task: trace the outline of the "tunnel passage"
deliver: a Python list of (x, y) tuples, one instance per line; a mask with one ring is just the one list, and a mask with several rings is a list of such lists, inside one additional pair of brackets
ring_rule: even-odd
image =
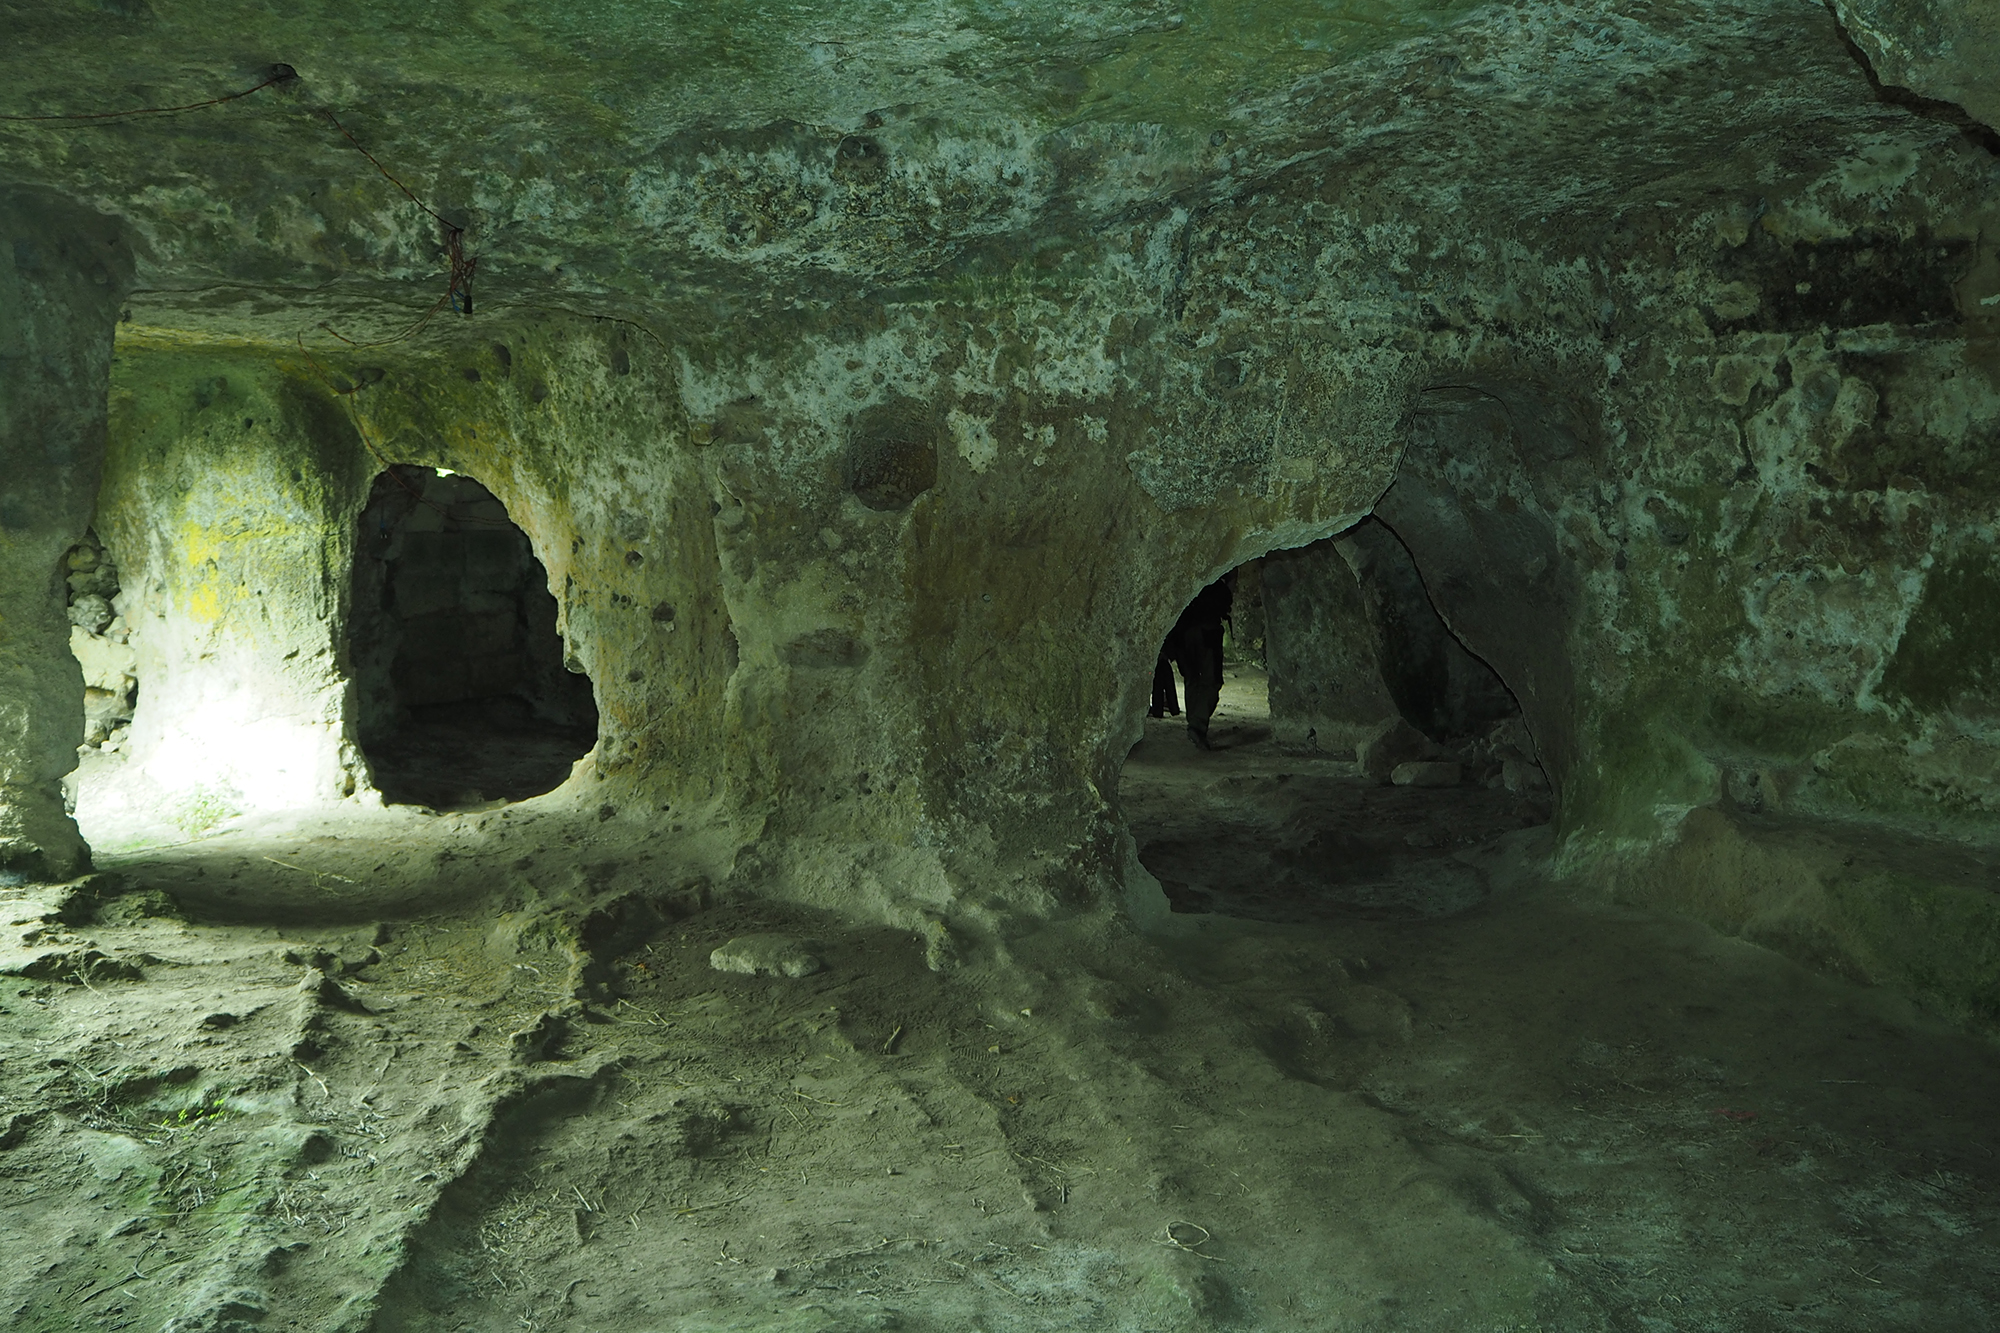
[(1232, 647), (1231, 625), (1234, 615), (1236, 572), (1232, 571), (1202, 589), (1181, 612), (1162, 645), (1156, 661), (1148, 718), (1184, 717), (1187, 736), (1199, 750), (1213, 749), (1209, 725), (1221, 712), (1220, 690), (1225, 678), (1225, 661)]
[(1372, 518), (1337, 537), (1253, 561), (1233, 572), (1222, 689), (1205, 750), (1175, 733), (1186, 724), (1171, 715), (1148, 718), (1145, 736), (1128, 757), (1119, 794), (1143, 864), (1161, 884), (1174, 910), (1286, 922), (1336, 918), (1429, 919), (1464, 912), (1487, 894), (1483, 872), (1458, 854), (1550, 818), (1549, 787), (1516, 698), (1494, 670), (1459, 642), (1433, 604), (1411, 553), (1388, 526)]
[(528, 539), (491, 492), (470, 477), (419, 466), (396, 466), (377, 476), (361, 515), (352, 581), (349, 665), (357, 690), (357, 736), (385, 800), (447, 810), (521, 799), (554, 789), (595, 742), (597, 711), (588, 677), (566, 669), (556, 603)]

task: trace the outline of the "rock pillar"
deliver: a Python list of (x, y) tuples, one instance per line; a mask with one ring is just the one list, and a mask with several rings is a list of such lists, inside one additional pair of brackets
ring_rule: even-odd
[(1349, 748), (1384, 719), (1397, 716), (1397, 705), (1384, 684), (1376, 640), (1356, 578), (1331, 538), (1299, 549), (1272, 552), (1261, 564), (1271, 719), (1279, 740), (1292, 744), (1313, 743), (1329, 751)]
[(0, 191), (0, 882), (68, 878), (88, 868), (89, 852), (64, 804), (60, 782), (74, 767), (83, 727), (83, 679), (69, 645), (63, 562), (68, 550), (82, 536), (92, 513), (104, 451), (108, 376), (118, 309), (131, 279), (125, 245), (108, 220), (43, 197)]

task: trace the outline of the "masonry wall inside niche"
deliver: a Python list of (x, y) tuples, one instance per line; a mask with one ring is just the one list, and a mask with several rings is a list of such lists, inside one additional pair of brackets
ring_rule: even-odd
[(555, 789), (596, 739), (597, 710), (588, 676), (568, 670), (545, 568), (498, 498), (472, 477), (420, 466), (392, 466), (376, 478), (361, 516), (354, 563), (349, 663), (356, 686), (358, 739), (386, 801), (463, 810), (524, 798)]
[(87, 530), (82, 541), (70, 549), (63, 564), (71, 650), (82, 668), (84, 680), (84, 739), (80, 756), (92, 750), (118, 751), (127, 739), (136, 703), (138, 669), (116, 563), (95, 530)]

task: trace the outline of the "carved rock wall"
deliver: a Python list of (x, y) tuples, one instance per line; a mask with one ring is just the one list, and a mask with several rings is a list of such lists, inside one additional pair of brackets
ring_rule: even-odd
[[(1512, 686), (1557, 793), (1566, 867), (1623, 874), (1682, 844), (1690, 810), (1727, 809), (1991, 844), (2000, 834), (1991, 634), (2000, 388), (2000, 180), (1976, 126), (1878, 91), (1831, 12), (1780, 3), (1407, 7), (1377, 28), (1258, 15), (1217, 43), (1216, 16), (1092, 7), (830, 45), (768, 14), (688, 57), (676, 83), (626, 78), (667, 40), (621, 9), (597, 33), (538, 10), (508, 30), (446, 25), (420, 53), (330, 43), (321, 13), (251, 21), (301, 76), (190, 117), (119, 120), (86, 137), (19, 131), (0, 145), (0, 174), (115, 213), (142, 252), (114, 375), (111, 465), (97, 520), (127, 583), (143, 680), (134, 755), (158, 780), (280, 804), (364, 796), (342, 638), (353, 523), (367, 480), (390, 461), (442, 466), (479, 478), (530, 536), (602, 711), (597, 750), (549, 807), (653, 837), (662, 807), (698, 812), (763, 890), (909, 922), (1008, 923), (1114, 903), (1130, 858), (1112, 798), (1160, 637), (1195, 590), (1245, 559), (1314, 543), (1374, 512), (1403, 539), (1450, 630)], [(86, 85), (63, 66), (141, 49), (194, 59), (202, 34), (166, 3), (114, 18), (50, 10), (0, 61), (41, 102)], [(438, 227), (363, 163), (321, 113), (336, 112), (477, 242), (476, 314), (445, 298)], [(106, 298), (74, 264), (51, 319), (100, 330)], [(1974, 42), (1876, 24), (1962, 73)], [(17, 483), (72, 493), (87, 471), (35, 457)], [(84, 415), (77, 376), (28, 396)], [(39, 547), (24, 547), (22, 605), (39, 606)], [(1877, 912), (1840, 939), (1920, 926)], [(1971, 6), (1934, 12), (1972, 33)]]

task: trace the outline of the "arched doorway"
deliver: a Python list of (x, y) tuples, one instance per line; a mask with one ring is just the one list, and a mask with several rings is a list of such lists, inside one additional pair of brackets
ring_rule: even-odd
[(545, 569), (498, 499), (473, 478), (422, 466), (395, 466), (377, 476), (360, 518), (353, 572), (348, 658), (356, 689), (356, 735), (385, 800), (446, 810), (476, 808), (539, 794), (558, 786), (596, 739), (597, 711), (588, 677), (568, 669)]
[(1161, 883), (1174, 910), (1277, 921), (1336, 918), (1427, 919), (1464, 912), (1486, 897), (1485, 873), (1463, 854), (1550, 817), (1549, 788), (1515, 697), (1493, 669), (1459, 642), (1432, 604), (1415, 561), (1392, 529), (1373, 518), (1334, 538), (1267, 556), (1234, 570), (1221, 696), (1205, 747), (1188, 744), (1173, 716), (1151, 717), (1121, 776), (1120, 801), (1146, 867)]

